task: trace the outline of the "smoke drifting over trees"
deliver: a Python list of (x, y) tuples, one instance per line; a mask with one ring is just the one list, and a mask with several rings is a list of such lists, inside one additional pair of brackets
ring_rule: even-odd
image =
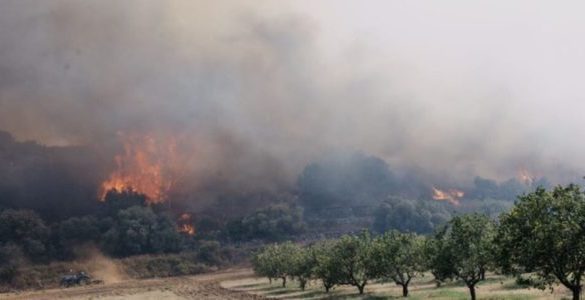
[(121, 152), (120, 133), (146, 135), (164, 141), (171, 136), (177, 143), (177, 154), (183, 169), (177, 172), (174, 193), (187, 202), (205, 201), (221, 191), (290, 189), (306, 165), (340, 151), (360, 151), (384, 159), (399, 176), (415, 173), (425, 183), (471, 187), (476, 175), (503, 180), (515, 176), (521, 167), (557, 182), (578, 178), (585, 168), (585, 161), (581, 158), (585, 145), (578, 137), (583, 126), (580, 76), (584, 66), (583, 44), (576, 39), (585, 28), (576, 8), (553, 8), (538, 4), (437, 4), (424, 5), (375, 2), (359, 7), (344, 1), (234, 4), (230, 1), (44, 1), (7, 0), (0, 3), (0, 129), (12, 133), (19, 141), (34, 140), (65, 152), (63, 160), (74, 160), (75, 180), (85, 182), (81, 194), (95, 196), (95, 188), (115, 166), (113, 157)]

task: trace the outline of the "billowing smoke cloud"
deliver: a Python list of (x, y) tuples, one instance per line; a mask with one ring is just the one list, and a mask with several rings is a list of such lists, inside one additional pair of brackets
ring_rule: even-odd
[(570, 178), (583, 171), (585, 162), (580, 155), (585, 148), (579, 134), (585, 123), (581, 115), (583, 88), (579, 81), (585, 66), (582, 43), (578, 39), (585, 27), (575, 7), (556, 8), (537, 4), (466, 4), (456, 3), (400, 4), (383, 1), (359, 2), (329, 1), (236, 3), (232, 1), (47, 1), (9, 0), (0, 2), (0, 128), (14, 134), (19, 140), (32, 139), (51, 145), (91, 145), (104, 158), (114, 157), (119, 132), (172, 136), (178, 141), (185, 167), (189, 166), (188, 184), (213, 186), (215, 180), (230, 184), (236, 189), (251, 185), (266, 188), (289, 185), (308, 162), (338, 150), (360, 150), (383, 158), (396, 168), (422, 168), (428, 177), (459, 184), (469, 183), (476, 174), (497, 178), (513, 177), (519, 167), (560, 180)]

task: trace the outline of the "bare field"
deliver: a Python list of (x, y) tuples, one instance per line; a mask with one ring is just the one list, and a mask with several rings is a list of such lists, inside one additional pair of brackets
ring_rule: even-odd
[(220, 282), (246, 278), (253, 278), (253, 273), (248, 269), (232, 269), (219, 272), (199, 275), (158, 279), (134, 280), (124, 280), (119, 282), (107, 284), (60, 289), (54, 289), (17, 293), (0, 294), (0, 299), (69, 299), (101, 299), (106, 300), (137, 299), (160, 299), (171, 300), (194, 299), (258, 299), (263, 297), (241, 292), (225, 289), (220, 286)]

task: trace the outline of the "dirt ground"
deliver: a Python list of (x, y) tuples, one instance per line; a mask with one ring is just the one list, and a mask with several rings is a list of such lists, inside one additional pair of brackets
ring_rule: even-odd
[(140, 280), (127, 280), (115, 283), (78, 287), (54, 289), (16, 293), (0, 294), (0, 299), (99, 299), (106, 300), (139, 299), (150, 300), (159, 299), (172, 300), (195, 299), (264, 299), (264, 297), (226, 289), (219, 284), (223, 281), (253, 277), (253, 273), (248, 269), (231, 269), (218, 272), (193, 276)]

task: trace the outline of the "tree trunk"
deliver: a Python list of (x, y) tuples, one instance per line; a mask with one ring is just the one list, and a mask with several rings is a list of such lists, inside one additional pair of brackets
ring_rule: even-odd
[(304, 291), (306, 286), (307, 281), (304, 279), (299, 279), (300, 289), (301, 287), (302, 291)]
[(286, 287), (286, 277), (282, 277), (282, 286), (283, 288)]
[(480, 278), (481, 280), (485, 280), (485, 272), (483, 269), (480, 274)]
[(475, 285), (468, 285), (469, 290), (470, 292), (471, 300), (476, 300), (476, 296)]
[(575, 300), (580, 300), (580, 297), (581, 287), (575, 287), (577, 288), (572, 288), (572, 292), (573, 296), (572, 299)]
[(272, 278), (269, 278), (269, 283), (272, 284)]
[(408, 288), (408, 284), (402, 284), (403, 297), (408, 297), (408, 292), (409, 294)]
[(365, 283), (361, 284), (362, 285), (358, 284), (356, 285), (358, 289), (360, 295), (364, 293), (364, 288), (366, 284), (367, 283)]
[(331, 286), (327, 285), (324, 285), (326, 293), (329, 293)]

